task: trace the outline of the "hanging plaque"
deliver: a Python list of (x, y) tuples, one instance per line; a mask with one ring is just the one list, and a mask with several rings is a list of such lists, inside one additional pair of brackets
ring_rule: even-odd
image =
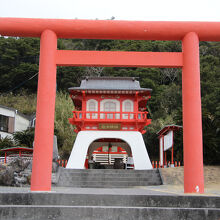
[(100, 123), (99, 126), (99, 130), (121, 130), (121, 124), (115, 124), (117, 123), (112, 124), (108, 123)]

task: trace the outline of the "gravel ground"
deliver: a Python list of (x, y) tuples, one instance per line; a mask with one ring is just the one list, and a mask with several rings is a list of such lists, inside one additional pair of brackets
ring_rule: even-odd
[[(173, 192), (184, 192), (184, 185), (183, 187), (184, 179), (184, 168), (182, 167), (177, 167), (173, 168), (164, 168), (160, 169), (164, 184), (165, 185), (160, 188), (164, 187)], [(205, 190), (205, 194), (219, 195), (220, 197), (220, 166), (204, 166), (204, 176)]]

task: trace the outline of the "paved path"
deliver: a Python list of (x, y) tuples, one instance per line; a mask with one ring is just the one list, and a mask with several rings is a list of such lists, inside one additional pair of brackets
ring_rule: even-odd
[[(82, 188), (60, 187), (52, 187), (52, 188), (51, 192), (58, 193), (80, 194), (107, 194), (112, 195), (110, 194), (125, 195), (191, 195), (216, 196), (220, 196), (220, 186), (209, 187), (205, 189), (205, 193), (203, 194), (184, 194), (182, 186), (174, 185), (162, 185), (158, 186), (148, 186), (144, 187), (122, 188)], [(29, 187), (6, 187), (0, 186), (0, 193), (26, 193), (31, 192)], [(50, 192), (46, 192), (46, 193), (50, 193)]]

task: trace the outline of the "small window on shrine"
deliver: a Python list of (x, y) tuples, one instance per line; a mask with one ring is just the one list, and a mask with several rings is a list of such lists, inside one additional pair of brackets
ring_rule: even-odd
[[(109, 101), (110, 102), (106, 102), (104, 105), (104, 111), (107, 112), (116, 112), (116, 103)], [(107, 114), (107, 119), (113, 119), (114, 118), (114, 114)]]
[(98, 105), (96, 100), (88, 100), (87, 105), (87, 111), (90, 112), (90, 113), (87, 113), (86, 116), (87, 119), (97, 119), (98, 116), (97, 113), (91, 113), (93, 112), (97, 111), (98, 109)]
[(125, 112), (131, 112), (132, 107), (131, 109), (131, 103), (127, 101), (125, 103)]
[(107, 99), (109, 100), (105, 99), (107, 100), (102, 100), (100, 103), (100, 109), (102, 113), (100, 114), (100, 118), (103, 119), (120, 119), (120, 102), (118, 100), (114, 99)]
[(106, 102), (104, 105), (104, 111), (107, 112), (115, 112), (116, 110), (116, 104), (114, 102), (108, 101), (110, 102)]
[(89, 111), (95, 111), (96, 109), (96, 105), (94, 101), (90, 101), (89, 104)]
[[(127, 100), (123, 102), (123, 112), (133, 112), (133, 102), (131, 100)], [(129, 113), (127, 114), (123, 114), (123, 119), (133, 119), (133, 114)]]

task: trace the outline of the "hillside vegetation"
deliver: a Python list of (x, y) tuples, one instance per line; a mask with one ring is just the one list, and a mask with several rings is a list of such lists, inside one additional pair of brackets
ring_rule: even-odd
[[(57, 134), (60, 156), (63, 158), (68, 158), (70, 152), (76, 135), (74, 134), (73, 130), (73, 126), (69, 123), (68, 118), (72, 117), (73, 106), (72, 102), (67, 93), (57, 92), (56, 97), (55, 115), (54, 130), (56, 136)], [(25, 114), (29, 115), (36, 112), (36, 106), (37, 94), (29, 94), (23, 91), (23, 94), (19, 93), (20, 94), (5, 94), (0, 95), (0, 104), (3, 105), (14, 108)], [(18, 144), (26, 146), (31, 147), (33, 142), (33, 136), (34, 134), (32, 129), (25, 132), (18, 132), (14, 137), (18, 139)], [(0, 142), (0, 146), (4, 147), (9, 147), (11, 142), (6, 140), (1, 140), (4, 142)], [(21, 142), (20, 139), (24, 137), (24, 135), (26, 139), (28, 134), (31, 140)]]
[[(152, 160), (158, 159), (158, 141), (156, 133), (166, 124), (175, 124), (182, 125), (182, 103), (181, 80), (181, 69), (138, 68), (90, 67), (58, 67), (57, 72), (57, 88), (56, 109), (55, 132), (58, 136), (59, 146), (59, 150), (64, 157), (68, 157), (69, 152), (72, 147), (75, 136), (73, 129), (69, 124), (67, 118), (71, 117), (71, 113), (73, 106), (67, 93), (67, 89), (72, 86), (79, 86), (81, 80), (86, 76), (127, 76), (138, 77), (142, 87), (153, 89), (152, 94), (152, 98), (149, 100), (147, 108), (152, 119), (152, 124), (148, 127), (147, 132), (144, 136), (146, 145)], [(0, 104), (13, 107), (24, 113), (29, 114), (35, 112), (39, 55), (39, 39), (31, 38), (6, 38), (0, 37)], [(204, 163), (209, 164), (220, 164), (220, 140), (219, 136), (220, 124), (220, 42), (200, 42), (201, 81), (202, 105), (203, 134), (204, 150)], [(58, 41), (58, 48), (70, 50), (106, 50), (117, 51), (115, 50), (128, 51), (181, 52), (181, 42), (159, 41), (146, 41), (94, 40), (62, 39)], [(182, 131), (175, 133), (175, 154), (177, 159), (182, 161)]]

